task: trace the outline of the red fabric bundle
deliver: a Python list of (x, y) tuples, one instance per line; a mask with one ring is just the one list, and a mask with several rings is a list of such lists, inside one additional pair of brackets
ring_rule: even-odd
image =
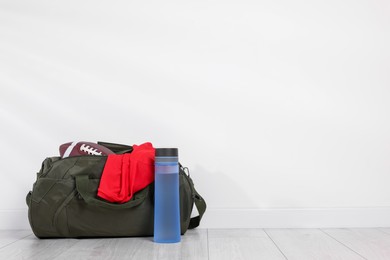
[(108, 156), (102, 175), (98, 190), (98, 196), (110, 202), (123, 203), (129, 201), (136, 192), (146, 187), (154, 181), (154, 166), (155, 150), (151, 143), (145, 143), (141, 145), (134, 145), (131, 153), (119, 155), (108, 155)]

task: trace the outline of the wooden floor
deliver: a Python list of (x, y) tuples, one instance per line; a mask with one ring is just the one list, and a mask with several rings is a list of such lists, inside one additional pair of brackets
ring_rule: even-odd
[(348, 228), (344, 229), (200, 229), (189, 231), (182, 238), (182, 242), (175, 244), (155, 244), (151, 238), (86, 239), (38, 239), (28, 230), (6, 230), (0, 231), (0, 259), (65, 259), (69, 260), (84, 259), (172, 259), (246, 259), (264, 259), (268, 260), (279, 259), (295, 259), (300, 260), (311, 259), (337, 259), (344, 260), (355, 259), (390, 260), (390, 228)]

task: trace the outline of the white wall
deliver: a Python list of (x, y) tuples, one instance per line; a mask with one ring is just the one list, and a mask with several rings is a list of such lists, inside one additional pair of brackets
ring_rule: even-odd
[(384, 1), (289, 1), (285, 0), (269, 1), (88, 1), (24, 1), (0, 0), (0, 156), (2, 164), (0, 188), (0, 228), (28, 228), (25, 195), (31, 188), (42, 160), (47, 156), (56, 155), (59, 144), (73, 140), (104, 141), (134, 144), (150, 141), (156, 146), (176, 146), (180, 148), (181, 162), (190, 167), (195, 184), (209, 205), (202, 227), (323, 226), (390, 226), (390, 48), (390, 4)]

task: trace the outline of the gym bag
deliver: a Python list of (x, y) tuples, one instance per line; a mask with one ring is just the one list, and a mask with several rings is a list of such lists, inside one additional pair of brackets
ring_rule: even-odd
[[(85, 156), (63, 157), (50, 157), (45, 159), (40, 170), (37, 174), (37, 180), (33, 185), (33, 189), (27, 194), (26, 201), (28, 208), (28, 216), (31, 227), (35, 235), (40, 238), (61, 237), (109, 237), (132, 236), (153, 236), (154, 214), (154, 183), (134, 194), (128, 202), (121, 204), (107, 202), (97, 197), (97, 191), (107, 156)], [(193, 182), (188, 173), (188, 169), (180, 165), (179, 169), (181, 234), (183, 235), (188, 229), (192, 229), (198, 226), (206, 209), (206, 204), (204, 200), (195, 189)], [(128, 153), (132, 151), (132, 146), (98, 142), (118, 154)], [(200, 216), (190, 218), (194, 203)]]

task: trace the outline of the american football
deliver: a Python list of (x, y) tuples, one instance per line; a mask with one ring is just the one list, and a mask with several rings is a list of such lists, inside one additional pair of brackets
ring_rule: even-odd
[(59, 147), (60, 157), (64, 158), (72, 156), (91, 155), (101, 156), (105, 155), (114, 154), (114, 152), (107, 148), (103, 146), (96, 143), (90, 142), (78, 141), (80, 142), (70, 142), (63, 144)]

